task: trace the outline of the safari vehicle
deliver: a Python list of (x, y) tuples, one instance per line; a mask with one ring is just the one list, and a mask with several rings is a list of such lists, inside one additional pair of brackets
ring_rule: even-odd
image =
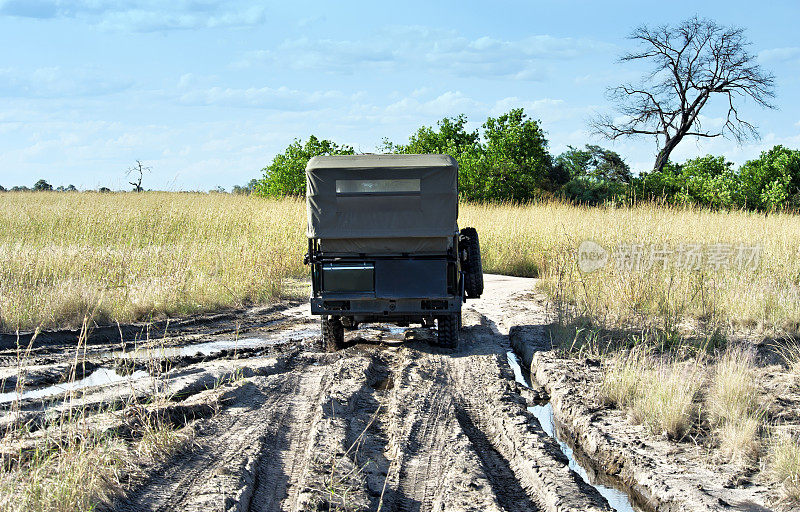
[(359, 155), (355, 156), (320, 156), (312, 158), (306, 166), (308, 251), (304, 262), (311, 265), (312, 288), (311, 313), (321, 316), (323, 342), (331, 349), (343, 347), (345, 329), (356, 329), (362, 323), (384, 322), (404, 326), (419, 324), (429, 327), (437, 326), (437, 345), (453, 348), (457, 347), (462, 303), (468, 298), (479, 298), (483, 291), (483, 279), (478, 237), (474, 228), (458, 229), (458, 164), (452, 157), (445, 155)]

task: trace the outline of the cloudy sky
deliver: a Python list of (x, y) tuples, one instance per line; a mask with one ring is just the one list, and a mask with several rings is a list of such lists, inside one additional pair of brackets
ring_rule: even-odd
[[(724, 154), (737, 164), (778, 143), (800, 148), (800, 40), (796, 37), (800, 6), (796, 0), (776, 0), (757, 5), (741, 1), (673, 2), (658, 5), (646, 2), (551, 1), (439, 2), (251, 2), (237, 0), (0, 0), (0, 186), (29, 185), (43, 177), (55, 186), (73, 184), (80, 188), (127, 187), (124, 171), (139, 159), (154, 170), (143, 185), (151, 189), (200, 190), (246, 183), (294, 139), (314, 134), (371, 153), (384, 137), (403, 143), (418, 126), (463, 113), (476, 128), (487, 118), (520, 106), (543, 123), (554, 155), (571, 146), (597, 142), (617, 150), (637, 171), (651, 167), (656, 145), (648, 138), (613, 144), (591, 138), (585, 121), (596, 111), (608, 111), (605, 88), (641, 76), (641, 68), (616, 62), (631, 43), (625, 38), (636, 25), (674, 23), (695, 14), (745, 28), (761, 64), (776, 76), (778, 111), (763, 110), (747, 104), (742, 112), (760, 128), (763, 139), (740, 146), (729, 140), (685, 141), (673, 156), (678, 160), (707, 153)], [(705, 126), (719, 123), (712, 105)]]

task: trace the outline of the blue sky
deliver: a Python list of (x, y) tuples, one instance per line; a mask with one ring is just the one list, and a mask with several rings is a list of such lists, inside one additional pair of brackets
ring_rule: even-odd
[[(154, 170), (144, 181), (145, 187), (174, 190), (204, 190), (248, 182), (295, 138), (316, 134), (370, 153), (385, 137), (403, 143), (418, 126), (464, 112), (475, 128), (492, 116), (520, 106), (543, 124), (554, 155), (574, 144), (599, 143), (618, 151), (637, 171), (651, 168), (656, 146), (651, 139), (633, 139), (613, 144), (591, 137), (585, 121), (595, 112), (608, 112), (605, 88), (639, 78), (642, 68), (616, 62), (631, 44), (625, 37), (638, 24), (674, 23), (696, 14), (724, 24), (744, 26), (762, 65), (776, 76), (778, 110), (763, 110), (747, 104), (742, 112), (760, 128), (762, 139), (739, 146), (728, 140), (684, 141), (673, 156), (677, 160), (710, 153), (725, 155), (737, 164), (778, 143), (800, 149), (800, 41), (796, 35), (800, 6), (795, 0), (781, 0), (762, 3), (726, 1), (652, 3), (648, 2), (549, 1), (443, 2), (249, 2), (237, 0), (0, 0), (0, 186), (31, 185), (40, 177), (57, 186), (128, 188), (124, 171), (138, 158)], [(714, 126), (722, 112), (710, 107), (704, 126)]]

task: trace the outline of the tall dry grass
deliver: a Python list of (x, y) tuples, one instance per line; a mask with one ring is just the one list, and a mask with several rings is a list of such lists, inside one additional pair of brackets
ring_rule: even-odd
[(123, 322), (167, 315), (181, 315), (270, 300), (280, 293), (283, 278), (303, 275), (302, 255), (307, 247), (301, 230), (305, 219), (301, 200), (274, 200), (219, 194), (149, 192), (137, 194), (65, 193), (0, 193), (0, 328), (7, 331), (71, 326), (78, 327), (86, 313), (94, 310), (96, 322)]
[(645, 425), (653, 434), (666, 436), (672, 439), (680, 440), (686, 435), (699, 419), (698, 405), (696, 399), (703, 384), (705, 369), (700, 359), (681, 360), (673, 355), (663, 356), (651, 353), (643, 344), (629, 351), (616, 353), (606, 361), (601, 386), (601, 398), (607, 403), (627, 410), (633, 421)]
[(768, 462), (768, 469), (773, 480), (780, 484), (784, 500), (796, 504), (800, 503), (800, 438), (797, 434), (793, 436), (788, 434), (775, 436), (771, 443)]
[[(585, 317), (604, 327), (648, 327), (671, 331), (701, 327), (758, 329), (797, 332), (800, 324), (800, 232), (797, 215), (735, 211), (719, 212), (691, 208), (644, 205), (633, 207), (581, 207), (555, 202), (525, 206), (494, 204), (461, 206), (459, 226), (475, 225), (480, 233), (485, 270), (491, 272), (542, 277), (544, 290), (577, 317)], [(734, 265), (717, 269), (706, 265), (695, 271), (655, 264), (652, 268), (629, 271), (614, 268), (611, 260), (605, 268), (586, 274), (579, 272), (575, 251), (583, 240), (593, 240), (610, 251), (620, 244), (637, 243), (647, 248), (661, 244), (675, 249), (681, 244), (703, 244), (707, 247), (720, 244), (760, 246), (760, 263), (755, 270), (742, 271)]]
[[(306, 249), (304, 201), (292, 199), (275, 200), (222, 194), (149, 192), (140, 194), (58, 193), (0, 193), (0, 326), (5, 330), (78, 325), (86, 311), (98, 304), (97, 320), (123, 322), (152, 316), (189, 314), (240, 304), (267, 301), (279, 294), (284, 277), (306, 275), (301, 259)], [(800, 324), (800, 232), (795, 215), (724, 212), (645, 205), (632, 208), (583, 207), (551, 202), (528, 205), (492, 204), (461, 204), (459, 226), (475, 226), (480, 233), (485, 272), (542, 277), (542, 288), (575, 316), (585, 317), (604, 327), (644, 326), (673, 330), (686, 322), (797, 331)], [(729, 268), (694, 271), (660, 267), (630, 272), (608, 267), (588, 274), (581, 273), (576, 266), (576, 249), (582, 240), (594, 240), (611, 251), (617, 244), (633, 242), (643, 244), (718, 243), (760, 245), (761, 263), (753, 272)]]
[(714, 365), (713, 374), (706, 400), (707, 405), (705, 409), (710, 423), (715, 430), (715, 434), (719, 441), (722, 456), (730, 461), (745, 465), (755, 462), (758, 458), (761, 445), (760, 432), (763, 428), (763, 411), (759, 411), (761, 399), (755, 373), (753, 352), (740, 345), (734, 345), (727, 348)]

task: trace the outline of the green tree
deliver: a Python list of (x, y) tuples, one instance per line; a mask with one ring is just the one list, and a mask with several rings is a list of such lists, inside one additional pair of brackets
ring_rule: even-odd
[(672, 204), (695, 204), (715, 208), (732, 208), (742, 206), (741, 181), (732, 164), (723, 157), (709, 155), (688, 160), (682, 164), (667, 162), (661, 172), (644, 173), (638, 183), (634, 188), (640, 192), (639, 196), (652, 199), (663, 199)]
[(405, 145), (395, 144), (385, 139), (380, 149), (388, 152), (414, 154), (447, 154), (454, 157), (459, 163), (459, 188), (461, 196), (470, 200), (507, 200), (520, 201), (529, 200), (540, 193), (542, 189), (552, 190), (564, 182), (553, 175), (552, 159), (547, 151), (547, 141), (538, 121), (528, 119), (522, 109), (515, 109), (496, 118), (489, 117), (483, 125), (483, 143), (478, 130), (470, 131), (466, 129), (467, 119), (463, 114), (456, 117), (441, 119), (435, 127), (423, 126), (416, 131)]
[(38, 191), (52, 191), (53, 189), (52, 185), (50, 185), (46, 180), (42, 179), (39, 179), (34, 185), (33, 190)]
[(481, 199), (524, 201), (532, 199), (543, 189), (552, 189), (551, 174), (553, 169), (552, 158), (547, 149), (548, 143), (538, 121), (529, 119), (520, 107), (496, 118), (489, 117), (483, 125), (485, 144), (480, 160), (477, 164), (477, 174), (483, 181), (485, 187)]
[(578, 177), (587, 177), (603, 181), (623, 183), (629, 183), (633, 177), (630, 168), (621, 156), (615, 152), (596, 145), (586, 145), (584, 151), (568, 145), (569, 149), (555, 159), (554, 166), (564, 170), (571, 180)]
[(384, 138), (383, 149), (394, 153), (417, 154), (448, 154), (457, 159), (463, 153), (475, 150), (480, 147), (480, 138), (477, 130), (471, 131), (466, 130), (467, 118), (462, 114), (453, 118), (444, 118), (437, 122), (437, 131), (433, 127), (425, 126), (421, 127), (409, 139), (409, 143), (405, 145), (396, 145)]
[(300, 139), (295, 139), (282, 154), (276, 155), (270, 165), (261, 170), (264, 175), (255, 188), (255, 194), (262, 196), (303, 196), (306, 190), (305, 171), (306, 164), (313, 156), (328, 155), (350, 155), (354, 154), (353, 148), (345, 145), (341, 146), (329, 140), (319, 139), (312, 134), (304, 144)]
[(448, 154), (457, 160), (459, 164), (459, 189), (462, 196), (468, 199), (480, 199), (483, 186), (482, 178), (477, 175), (477, 164), (481, 158), (483, 149), (478, 130), (470, 131), (466, 130), (467, 118), (462, 114), (456, 117), (444, 118), (436, 123), (438, 127), (422, 126), (410, 137), (407, 145), (395, 144), (385, 138), (380, 149), (386, 152), (409, 154)]
[(782, 146), (778, 145), (768, 151), (762, 152), (759, 158), (744, 163), (739, 172), (741, 183), (741, 191), (745, 205), (750, 208), (773, 209), (785, 206), (800, 207), (800, 150), (791, 150)]

